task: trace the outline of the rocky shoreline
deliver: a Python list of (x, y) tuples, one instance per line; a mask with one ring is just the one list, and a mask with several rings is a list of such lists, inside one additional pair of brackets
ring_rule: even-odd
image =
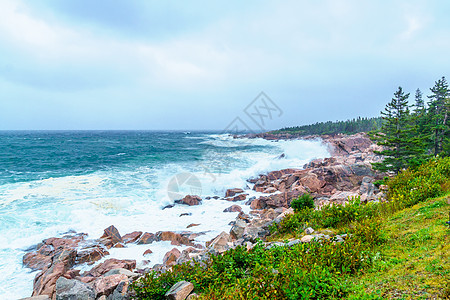
[[(123, 235), (112, 225), (104, 230), (104, 234), (96, 239), (88, 239), (87, 234), (70, 232), (63, 236), (46, 239), (28, 251), (23, 258), (23, 265), (33, 270), (40, 270), (34, 279), (32, 297), (27, 299), (91, 299), (114, 300), (131, 299), (130, 283), (151, 270), (168, 270), (175, 264), (181, 263), (194, 259), (206, 259), (209, 253), (219, 254), (242, 244), (250, 250), (258, 239), (264, 240), (269, 233), (269, 226), (282, 220), (285, 215), (293, 213), (290, 204), (292, 200), (306, 193), (310, 193), (313, 197), (317, 208), (330, 203), (345, 203), (349, 197), (360, 196), (362, 201), (379, 201), (383, 199), (383, 193), (372, 183), (382, 176), (373, 171), (370, 163), (379, 161), (383, 158), (373, 153), (374, 150), (381, 150), (364, 133), (348, 136), (329, 136), (321, 137), (329, 147), (331, 157), (311, 161), (301, 169), (288, 169), (273, 171), (248, 180), (249, 188), (264, 195), (248, 198), (243, 189), (231, 188), (227, 190), (224, 199), (233, 202), (238, 201), (250, 206), (251, 210), (249, 214), (242, 212), (241, 206), (232, 203), (224, 212), (239, 212), (229, 232), (223, 232), (204, 245), (195, 241), (203, 233), (160, 231), (155, 233), (136, 231)], [(136, 261), (109, 258), (87, 271), (83, 272), (76, 268), (83, 264), (91, 265), (108, 256), (110, 248), (122, 248), (132, 244), (148, 244), (149, 248), (144, 255), (151, 253), (151, 243), (160, 241), (168, 241), (175, 247), (165, 254), (162, 264), (156, 265), (151, 268), (136, 268)], [(327, 233), (315, 233), (313, 228), (308, 228), (302, 238), (284, 243), (266, 243), (266, 247), (279, 246), (291, 246), (297, 243), (307, 242), (330, 237)], [(183, 298), (167, 295), (168, 299), (186, 299), (193, 289), (189, 283), (182, 283), (173, 289), (177, 293), (186, 294)], [(194, 195), (189, 195), (180, 200), (176, 201), (177, 205), (200, 205), (203, 199)], [(298, 138), (295, 136), (266, 134), (256, 136), (272, 140)], [(343, 242), (346, 236), (334, 236), (334, 241)], [(194, 227), (199, 224), (190, 224), (188, 228)], [(180, 251), (177, 247), (183, 246), (184, 250)]]

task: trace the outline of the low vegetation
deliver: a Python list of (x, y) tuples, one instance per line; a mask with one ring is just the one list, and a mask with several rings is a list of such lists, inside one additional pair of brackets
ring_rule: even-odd
[(164, 273), (150, 272), (141, 280), (133, 284), (138, 299), (162, 299), (165, 292), (177, 281), (184, 280), (192, 282), (201, 299), (383, 299), (387, 298), (404, 299), (448, 299), (450, 295), (450, 251), (449, 240), (450, 230), (446, 224), (449, 207), (446, 196), (450, 187), (450, 158), (437, 158), (413, 170), (404, 171), (394, 178), (386, 181), (388, 202), (363, 204), (357, 197), (345, 205), (324, 206), (321, 210), (315, 210), (307, 205), (308, 196), (296, 201), (296, 213), (286, 218), (277, 226), (272, 228), (271, 240), (283, 241), (290, 237), (301, 237), (305, 228), (311, 226), (317, 231), (332, 235), (337, 233), (344, 236), (344, 242), (336, 242), (333, 238), (310, 243), (300, 243), (291, 247), (275, 246), (268, 249), (261, 242), (248, 252), (243, 246), (228, 251), (221, 255), (212, 255), (208, 260), (174, 266), (172, 270)]

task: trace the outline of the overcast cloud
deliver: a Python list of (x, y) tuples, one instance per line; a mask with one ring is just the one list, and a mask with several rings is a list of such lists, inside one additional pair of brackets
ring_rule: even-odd
[(294, 1), (117, 1), (0, 0), (0, 129), (223, 129), (237, 116), (245, 117), (243, 110), (261, 91), (265, 91), (284, 112), (282, 116), (271, 121), (267, 129), (331, 120), (378, 115), (399, 85), (412, 93), (419, 87), (426, 95), (436, 79), (450, 75), (450, 34), (450, 1), (366, 1), (362, 0)]

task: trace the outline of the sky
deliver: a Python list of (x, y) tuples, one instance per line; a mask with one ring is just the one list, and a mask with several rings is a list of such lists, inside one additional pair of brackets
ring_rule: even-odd
[[(0, 130), (134, 130), (225, 130), (237, 119), (252, 129), (266, 130), (330, 120), (378, 116), (399, 85), (412, 94), (418, 87), (427, 95), (434, 82), (443, 76), (449, 77), (450, 63), (450, 1), (382, 0), (375, 1), (359, 0), (228, 1), (84, 0), (71, 1), (49, 0), (0, 0)], [(249, 106), (264, 109), (257, 102), (262, 91), (276, 111), (265, 110), (266, 121), (262, 124), (246, 113)]]

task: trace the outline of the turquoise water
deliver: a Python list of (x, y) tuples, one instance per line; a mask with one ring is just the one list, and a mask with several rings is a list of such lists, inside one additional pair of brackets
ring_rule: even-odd
[[(259, 139), (234, 139), (228, 135), (208, 132), (95, 131), (35, 132), (0, 132), (0, 299), (13, 299), (31, 295), (34, 274), (22, 266), (21, 261), (26, 249), (46, 238), (60, 235), (70, 230), (88, 233), (90, 238), (98, 238), (107, 226), (114, 224), (122, 234), (137, 230), (153, 232), (160, 230), (184, 230), (189, 223), (202, 223), (194, 230), (208, 232), (197, 241), (205, 242), (224, 230), (229, 230), (229, 222), (235, 218), (235, 213), (221, 212), (231, 203), (221, 200), (204, 200), (202, 205), (195, 207), (177, 206), (171, 209), (161, 210), (165, 205), (173, 203), (176, 197), (195, 192), (203, 197), (217, 195), (223, 198), (226, 188), (240, 187), (248, 190), (247, 178), (272, 170), (290, 167), (300, 167), (311, 159), (328, 155), (326, 148), (319, 141), (288, 141), (272, 142)], [(127, 248), (112, 250), (111, 257), (136, 259), (139, 263), (143, 258), (142, 254), (148, 247), (131, 246)], [(152, 245), (153, 254), (150, 258), (153, 264), (160, 262), (165, 252), (173, 247), (163, 242)], [(179, 179), (186, 175), (196, 179), (195, 185), (178, 185)], [(180, 218), (182, 212), (188, 212), (193, 215)], [(286, 153), (286, 159), (277, 159), (282, 153)], [(258, 195), (249, 190), (250, 195)]]

